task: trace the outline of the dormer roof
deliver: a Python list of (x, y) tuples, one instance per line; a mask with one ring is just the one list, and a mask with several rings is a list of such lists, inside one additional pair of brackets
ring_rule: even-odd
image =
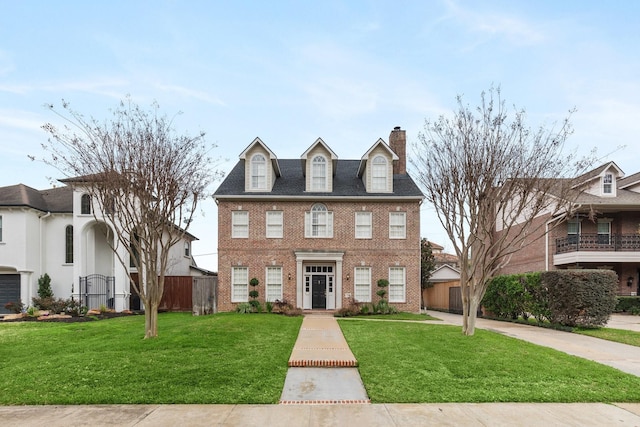
[(265, 143), (258, 137), (256, 137), (242, 152), (239, 157), (242, 160), (246, 160), (246, 156), (248, 152), (249, 152), (257, 145), (261, 146), (268, 154), (271, 161), (273, 169), (277, 177), (281, 176), (281, 172), (277, 157)]
[(300, 157), (303, 174), (307, 173), (306, 172), (306, 163), (308, 159), (309, 153), (315, 149), (319, 145), (323, 147), (326, 152), (328, 152), (332, 162), (332, 166), (333, 174), (335, 177), (338, 161), (338, 157), (332, 149), (319, 137)]
[(572, 188), (577, 188), (583, 186), (588, 183), (596, 179), (601, 178), (604, 174), (612, 169), (616, 172), (616, 176), (620, 178), (624, 177), (624, 172), (617, 166), (615, 162), (611, 161), (592, 170), (587, 172), (580, 176), (575, 179), (575, 183)]
[(383, 139), (379, 138), (367, 151), (361, 158), (357, 174), (358, 177), (362, 177), (366, 169), (366, 165), (372, 152), (380, 146), (381, 147), (388, 152), (391, 157), (392, 161), (400, 160), (398, 156)]

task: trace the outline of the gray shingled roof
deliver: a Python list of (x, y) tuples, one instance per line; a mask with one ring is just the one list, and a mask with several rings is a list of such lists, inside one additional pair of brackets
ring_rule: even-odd
[(239, 161), (214, 193), (214, 197), (219, 198), (238, 196), (265, 196), (282, 197), (309, 196), (317, 198), (346, 197), (368, 197), (395, 198), (400, 197), (422, 199), (423, 194), (409, 175), (393, 175), (393, 193), (367, 193), (363, 182), (357, 175), (360, 160), (338, 160), (333, 181), (333, 192), (321, 193), (305, 193), (305, 180), (300, 159), (278, 159), (282, 175), (276, 181), (271, 192), (245, 192), (245, 164), (243, 159)]
[(0, 187), (0, 206), (7, 207), (28, 207), (45, 212), (64, 213), (71, 213), (73, 209), (72, 189), (68, 186), (39, 191), (23, 184), (11, 185), (13, 186)]

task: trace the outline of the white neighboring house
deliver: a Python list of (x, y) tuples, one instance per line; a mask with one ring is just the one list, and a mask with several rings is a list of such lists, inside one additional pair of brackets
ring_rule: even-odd
[[(40, 191), (22, 184), (0, 187), (0, 314), (9, 313), (4, 304), (19, 299), (27, 306), (31, 305), (32, 298), (37, 296), (38, 278), (47, 273), (51, 278), (51, 285), (55, 298), (75, 298), (91, 308), (96, 308), (103, 304), (118, 311), (137, 308), (132, 306), (131, 301), (137, 301), (137, 296), (132, 295), (128, 275), (136, 269), (123, 267), (116, 257), (107, 239), (114, 240), (113, 233), (106, 232), (110, 226), (103, 220), (93, 215), (90, 197), (79, 187), (65, 186)], [(185, 232), (184, 241), (172, 247), (167, 276), (201, 276), (204, 270), (197, 268), (191, 252), (191, 243), (198, 238)], [(126, 249), (121, 246), (118, 250), (123, 259), (130, 259)]]

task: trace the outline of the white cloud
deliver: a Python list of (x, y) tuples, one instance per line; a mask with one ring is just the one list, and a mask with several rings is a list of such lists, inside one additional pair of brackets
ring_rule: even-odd
[(211, 104), (215, 105), (224, 106), (226, 105), (224, 101), (203, 91), (195, 90), (176, 85), (157, 84), (156, 87), (161, 90), (175, 93), (181, 96), (192, 98)]

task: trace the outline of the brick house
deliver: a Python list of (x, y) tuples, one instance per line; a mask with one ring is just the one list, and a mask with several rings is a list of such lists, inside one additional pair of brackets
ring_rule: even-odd
[(389, 279), (388, 298), (390, 304), (403, 311), (419, 312), (420, 308), (420, 206), (424, 196), (406, 170), (406, 133), (397, 126), (390, 134), (389, 144), (379, 138), (358, 160), (342, 160), (322, 139), (318, 139), (297, 159), (279, 159), (258, 137), (243, 151), (238, 162), (214, 194), (218, 209), (219, 238), (218, 249), (219, 311), (232, 311), (238, 303), (249, 301), (249, 282), (253, 277), (259, 280), (258, 293), (260, 302), (284, 300), (297, 307), (307, 310), (332, 310), (347, 306), (354, 300), (361, 302), (377, 302), (377, 280)]
[(619, 280), (618, 294), (623, 295), (638, 294), (640, 279), (640, 172), (628, 176), (613, 162), (608, 162), (578, 177), (574, 187), (581, 192), (576, 201), (576, 214), (568, 219), (557, 220), (548, 216), (542, 216), (535, 219), (541, 226), (539, 235), (532, 237), (531, 242), (513, 256), (509, 264), (498, 273), (504, 274), (561, 269), (592, 268), (601, 269), (611, 269), (617, 273)]

